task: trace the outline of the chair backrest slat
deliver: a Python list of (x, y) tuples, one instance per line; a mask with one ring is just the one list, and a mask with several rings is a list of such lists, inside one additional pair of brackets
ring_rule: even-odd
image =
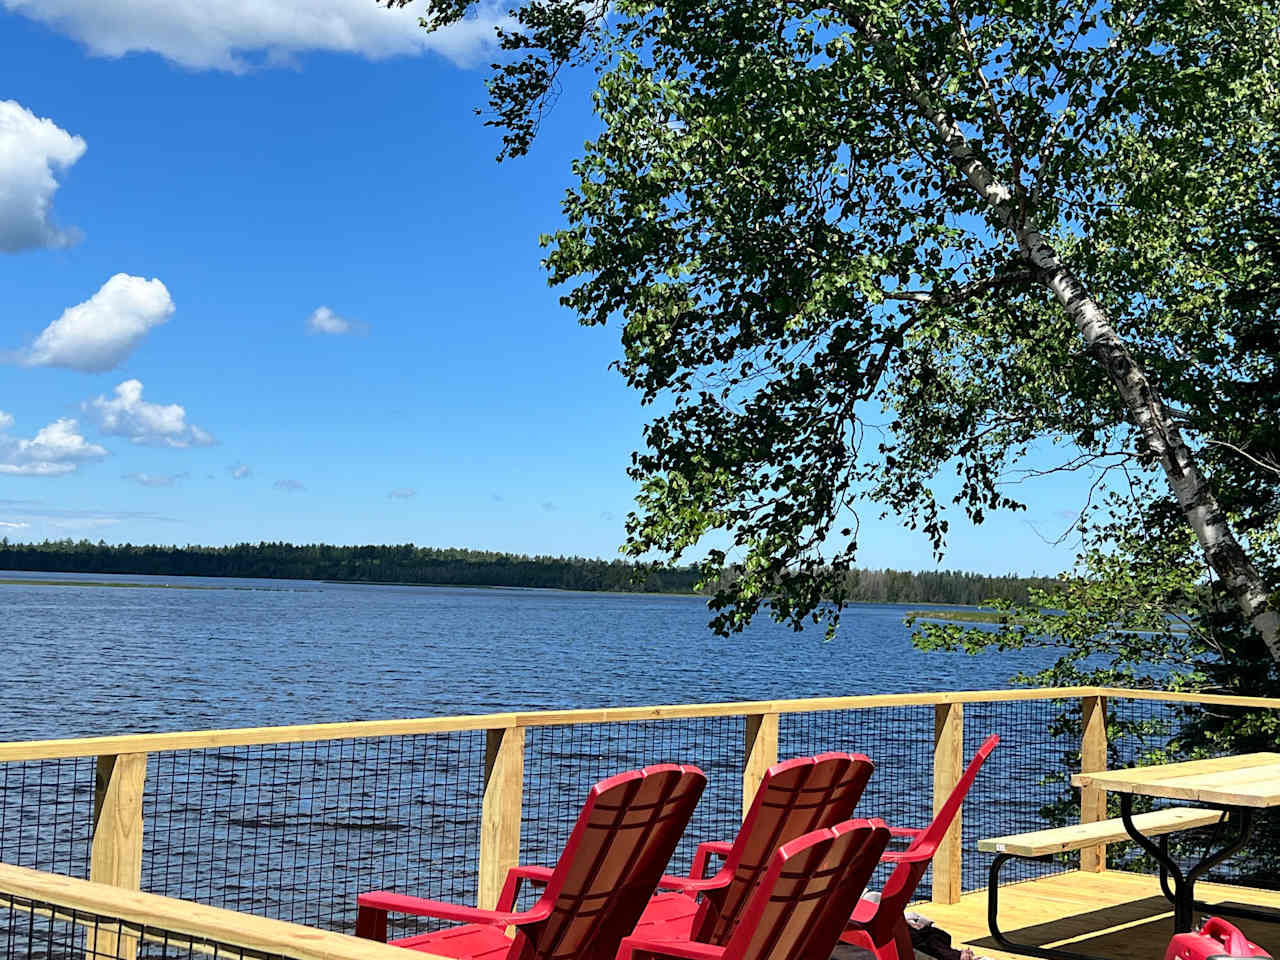
[(854, 820), (811, 832), (782, 845), (771, 859), (766, 874), (753, 893), (726, 948), (724, 960), (827, 960), (891, 836), (881, 821)]
[(523, 927), (516, 955), (510, 960), (613, 960), (621, 939), (631, 932), (654, 891), (705, 787), (706, 777), (696, 766), (663, 764), (613, 776), (594, 786), (538, 904), (551, 910), (546, 920)]
[(728, 885), (706, 892), (693, 927), (693, 939), (720, 946), (727, 943), (753, 890), (757, 887), (778, 847), (812, 831), (833, 826), (850, 818), (874, 769), (870, 760), (862, 754), (832, 752), (810, 757), (799, 757), (773, 765), (767, 771), (721, 870), (730, 874)]
[[(931, 859), (959, 811), (982, 766), (1001, 740), (997, 734), (987, 738), (975, 754), (957, 783), (925, 831), (909, 848), (913, 852), (927, 854)], [(900, 863), (890, 875), (882, 892), (880, 906), (868, 928), (875, 928), (873, 935), (887, 935), (889, 926), (896, 922), (913, 896), (920, 880), (930, 864), (930, 858)]]

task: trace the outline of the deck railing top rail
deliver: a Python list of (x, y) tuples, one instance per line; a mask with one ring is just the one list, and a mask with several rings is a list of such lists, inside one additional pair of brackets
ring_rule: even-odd
[[(403, 951), (393, 946), (291, 923), (78, 879), (0, 863), (0, 894), (30, 900), (36, 910), (65, 916), (70, 923), (85, 924), (88, 916), (125, 922), (138, 928), (294, 960), (403, 960)], [(108, 949), (102, 956), (124, 956), (135, 951)], [(98, 952), (90, 949), (85, 956), (98, 956)]]
[(673, 705), (596, 708), (502, 713), (211, 730), (135, 734), (47, 740), (0, 742), (0, 763), (91, 756), (142, 753), (453, 732), (725, 716), (752, 716), (926, 705), (1054, 700), (1093, 697), (1149, 700), (1264, 709), (1280, 709), (1280, 699), (1090, 686), (909, 693)]

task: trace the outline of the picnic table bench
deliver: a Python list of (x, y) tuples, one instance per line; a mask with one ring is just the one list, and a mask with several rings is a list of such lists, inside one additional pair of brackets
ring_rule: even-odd
[[(992, 936), (1001, 947), (1009, 951), (1056, 960), (1098, 960), (1069, 950), (1016, 943), (1008, 939), (998, 926), (998, 895), (1000, 870), (1009, 859), (1020, 858), (1048, 861), (1056, 854), (1075, 851), (1096, 845), (1130, 840), (1131, 836), (1121, 818), (1106, 820), (978, 840), (978, 850), (996, 855), (989, 870), (988, 891), (988, 924)], [(1144, 835), (1150, 837), (1219, 824), (1225, 816), (1221, 810), (1187, 807), (1176, 807), (1132, 816), (1133, 825)]]

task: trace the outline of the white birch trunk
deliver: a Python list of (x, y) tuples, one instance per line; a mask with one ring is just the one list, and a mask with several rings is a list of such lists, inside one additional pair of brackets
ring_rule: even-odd
[(1111, 324), (1102, 306), (1037, 229), (1018, 217), (1011, 191), (990, 174), (963, 134), (929, 94), (917, 89), (913, 95), (970, 185), (986, 200), (999, 220), (1014, 234), (1023, 256), (1078, 328), (1090, 356), (1106, 371), (1127, 406), (1149, 452), (1157, 458), (1188, 523), (1194, 531), (1211, 566), (1235, 598), (1248, 621), (1262, 637), (1274, 660), (1280, 661), (1280, 613), (1273, 609), (1269, 590), (1232, 531), (1229, 522), (1164, 403)]

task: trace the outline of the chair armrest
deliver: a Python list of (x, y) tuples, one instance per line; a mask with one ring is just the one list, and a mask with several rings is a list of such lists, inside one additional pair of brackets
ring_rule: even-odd
[(903, 863), (926, 862), (932, 859), (936, 851), (932, 849), (928, 850), (917, 850), (910, 849), (903, 851), (887, 851), (881, 854), (880, 861), (887, 863)]
[(881, 856), (882, 862), (902, 862), (905, 855), (911, 853), (916, 843), (926, 831), (922, 829), (897, 827), (889, 827), (891, 844), (897, 842), (907, 841), (906, 846), (896, 850), (886, 849)]
[(516, 875), (531, 882), (545, 885), (550, 879), (553, 874), (553, 868), (535, 865), (515, 866), (509, 869), (508, 876)]
[(732, 848), (732, 843), (728, 841), (709, 841), (698, 844), (690, 871), (689, 879), (697, 880), (706, 878), (706, 869), (709, 857), (713, 855), (723, 857), (727, 857)]
[(660, 878), (657, 887), (661, 890), (674, 890), (687, 893), (694, 893), (723, 887), (728, 884), (730, 877), (727, 872), (721, 871), (712, 877), (703, 879), (665, 875)]
[(724, 947), (687, 940), (667, 940), (637, 936), (629, 936), (622, 940), (615, 960), (633, 960), (634, 955), (675, 958), (675, 960), (721, 960), (726, 952)]
[(507, 911), (485, 910), (461, 905), (398, 894), (387, 891), (375, 891), (357, 896), (358, 907), (363, 911), (373, 910), (439, 918), (458, 922), (502, 926), (517, 925), (542, 918), (547, 911), (527, 911), (518, 913)]
[(527, 880), (531, 883), (544, 886), (548, 883), (553, 872), (552, 868), (534, 865), (513, 867), (509, 869), (497, 903), (497, 910), (502, 911), (510, 911), (514, 909), (516, 900), (523, 880)]

